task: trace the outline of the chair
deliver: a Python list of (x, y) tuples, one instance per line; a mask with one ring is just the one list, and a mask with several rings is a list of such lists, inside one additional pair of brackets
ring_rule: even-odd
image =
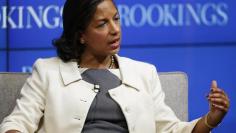
[[(163, 89), (166, 94), (166, 103), (173, 109), (179, 119), (186, 121), (188, 120), (188, 96), (187, 77), (185, 73), (181, 72), (160, 72), (159, 74), (161, 82)], [(3, 118), (7, 116), (13, 109), (16, 103), (16, 100), (19, 95), (21, 88), (29, 75), (31, 75), (28, 73), (0, 73), (0, 123), (2, 122)]]
[(0, 73), (0, 123), (2, 122), (3, 118), (9, 114), (13, 109), (16, 103), (16, 100), (19, 96), (21, 88), (26, 80), (26, 78), (31, 74), (27, 73)]
[(186, 73), (182, 72), (161, 72), (160, 71), (159, 76), (163, 90), (164, 91), (166, 96), (165, 100), (166, 104), (170, 106), (175, 113), (177, 117), (181, 120), (186, 121), (188, 121), (188, 78)]

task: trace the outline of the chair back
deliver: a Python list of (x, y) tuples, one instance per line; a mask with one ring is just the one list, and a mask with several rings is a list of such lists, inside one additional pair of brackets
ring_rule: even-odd
[(30, 74), (28, 73), (10, 73), (6, 72), (6, 73), (1, 72), (0, 75), (0, 124), (4, 117), (5, 117), (10, 114), (16, 104), (16, 99), (19, 97), (20, 91), (27, 78)]
[(159, 75), (161, 83), (163, 90), (164, 91), (166, 96), (165, 99), (166, 104), (170, 106), (175, 113), (177, 117), (181, 120), (186, 121), (188, 121), (188, 78), (186, 73), (182, 72), (160, 72)]

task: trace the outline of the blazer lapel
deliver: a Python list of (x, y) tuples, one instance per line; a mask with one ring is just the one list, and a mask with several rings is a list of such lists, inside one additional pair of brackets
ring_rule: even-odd
[(81, 80), (82, 78), (77, 66), (77, 63), (72, 61), (70, 62), (68, 62), (66, 63), (61, 60), (60, 61), (60, 73), (63, 80), (64, 85), (69, 85), (71, 83)]
[[(139, 82), (137, 78), (138, 78), (137, 72), (132, 68), (135, 67), (131, 62), (130, 64), (130, 59), (122, 57), (116, 54), (115, 57), (117, 59), (121, 75), (121, 79), (122, 83), (126, 85), (136, 89), (139, 90), (138, 87), (138, 82)], [(77, 63), (73, 61), (68, 62), (66, 63), (61, 60), (60, 61), (60, 73), (63, 80), (64, 85), (68, 85), (74, 82), (81, 80), (82, 78), (77, 66)]]
[(121, 77), (122, 83), (135, 89), (139, 91), (138, 84), (139, 83), (138, 78), (137, 72), (132, 68), (135, 67), (131, 62), (130, 64), (131, 60), (131, 59), (126, 58), (118, 56), (120, 55), (115, 55), (116, 60), (117, 59), (121, 75)]

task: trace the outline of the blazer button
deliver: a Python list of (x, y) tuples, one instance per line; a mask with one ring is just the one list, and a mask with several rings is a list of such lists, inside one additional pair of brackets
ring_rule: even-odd
[(76, 117), (73, 119), (79, 120), (80, 122), (81, 119)]
[(110, 94), (114, 97), (116, 97), (116, 94), (114, 93)]
[(86, 102), (88, 101), (84, 99), (80, 99), (80, 101), (85, 102)]
[(132, 132), (135, 132), (135, 126), (132, 126), (131, 128)]
[(129, 113), (130, 112), (130, 108), (129, 107), (125, 107), (125, 112)]

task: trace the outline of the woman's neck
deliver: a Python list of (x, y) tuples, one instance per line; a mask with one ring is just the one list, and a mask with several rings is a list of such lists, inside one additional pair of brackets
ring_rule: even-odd
[(113, 68), (115, 64), (114, 61), (114, 57), (112, 57), (112, 55), (103, 56), (99, 56), (89, 55), (84, 54), (81, 57), (79, 65), (78, 63), (79, 67), (87, 68), (91, 68), (102, 69)]

